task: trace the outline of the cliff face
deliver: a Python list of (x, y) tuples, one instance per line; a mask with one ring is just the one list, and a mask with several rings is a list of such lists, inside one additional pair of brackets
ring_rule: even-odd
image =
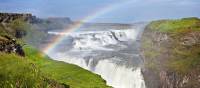
[(200, 86), (200, 19), (196, 18), (184, 18), (186, 19), (176, 20), (164, 20), (151, 22), (146, 28), (144, 31), (142, 38), (141, 44), (141, 50), (143, 58), (144, 58), (145, 64), (143, 71), (143, 72), (147, 87), (152, 88), (199, 88)]
[(21, 56), (25, 56), (25, 54), (23, 50), (22, 51), (22, 47), (20, 43), (19, 45), (18, 39), (19, 39), (25, 36), (26, 34), (26, 30), (30, 29), (28, 27), (28, 22), (30, 22), (35, 18), (30, 14), (25, 14), (9, 13), (0, 13), (0, 50), (1, 52), (10, 53), (16, 53)]
[(0, 13), (0, 23), (11, 23), (13, 21), (17, 19), (21, 19), (28, 22), (33, 22), (35, 18), (36, 20), (36, 17), (34, 16), (31, 15), (33, 14), (26, 14), (12, 13)]
[(27, 32), (29, 28), (30, 30), (30, 26), (29, 24), (34, 22), (36, 21), (36, 17), (31, 15), (32, 14), (27, 14), (21, 13), (23, 14), (15, 13), (0, 13), (0, 30), (1, 28), (0, 32), (1, 31), (0, 35), (4, 34), (2, 35), (8, 34), (12, 35), (17, 38), (21, 38), (26, 35), (26, 30)]

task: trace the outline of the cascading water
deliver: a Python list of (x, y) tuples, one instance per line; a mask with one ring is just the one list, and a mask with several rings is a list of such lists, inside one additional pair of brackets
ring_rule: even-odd
[[(137, 30), (131, 29), (122, 30), (118, 30), (96, 31), (88, 31), (76, 32), (69, 35), (61, 44), (57, 46), (56, 50), (55, 50), (48, 55), (50, 56), (56, 60), (63, 61), (65, 62), (74, 64), (91, 71), (102, 76), (102, 78), (106, 80), (107, 84), (114, 87), (115, 88), (145, 88), (145, 83), (142, 75), (140, 66), (143, 63), (138, 52), (138, 42), (136, 41), (137, 35), (138, 34)], [(56, 32), (49, 32), (49, 34), (54, 34), (56, 35), (60, 33)]]

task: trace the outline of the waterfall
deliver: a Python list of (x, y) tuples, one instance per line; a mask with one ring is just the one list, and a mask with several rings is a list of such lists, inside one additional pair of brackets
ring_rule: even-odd
[(91, 64), (95, 62), (94, 59), (89, 59), (88, 63), (87, 64), (85, 59), (77, 58), (66, 56), (65, 55), (60, 53), (61, 54), (57, 54), (57, 56), (54, 56), (55, 60), (62, 61), (73, 64), (77, 65), (83, 68), (91, 71), (97, 74), (101, 75), (102, 78), (106, 80), (107, 84), (114, 87), (115, 88), (145, 88), (145, 83), (141, 72), (141, 68), (137, 67), (128, 68), (128, 67), (115, 64), (111, 60), (116, 58), (111, 58), (103, 60), (98, 61), (98, 63), (94, 66), (95, 65)]
[(95, 69), (95, 73), (102, 75), (102, 79), (103, 78), (107, 81), (108, 85), (110, 85), (116, 88), (145, 88), (145, 84), (141, 73), (141, 69), (139, 68), (127, 68), (124, 66), (120, 66), (111, 62), (108, 60), (102, 60), (101, 62), (100, 60)]
[[(71, 47), (71, 49), (70, 50), (66, 50), (66, 52), (61, 51), (57, 50), (48, 55), (56, 60), (61, 61), (77, 65), (94, 73), (101, 75), (102, 78), (106, 80), (107, 84), (115, 88), (145, 88), (145, 83), (142, 74), (140, 66), (141, 62), (142, 63), (138, 53), (137, 46), (136, 38), (137, 36), (137, 31), (132, 29), (128, 29), (130, 30), (117, 30), (101, 31), (79, 32), (70, 34), (70, 35), (73, 39), (72, 43), (68, 45), (65, 46), (67, 47)], [(56, 33), (50, 32), (50, 34), (58, 34), (60, 33)], [(62, 42), (64, 43), (66, 40)]]

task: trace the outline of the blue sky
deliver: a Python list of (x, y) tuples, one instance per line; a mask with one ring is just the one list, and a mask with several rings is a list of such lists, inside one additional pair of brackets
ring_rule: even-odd
[[(200, 1), (198, 0), (131, 0), (132, 2), (128, 4), (124, 5), (123, 5), (97, 17), (91, 22), (114, 22), (129, 23), (141, 21), (146, 21), (158, 19), (172, 18), (191, 17), (200, 17)], [(73, 19), (74, 20), (79, 20), (79, 19), (91, 14), (95, 11), (98, 13), (98, 9), (108, 6), (110, 6), (121, 3), (131, 1), (129, 0), (0, 0), (0, 12), (28, 12), (39, 17), (45, 18), (46, 17), (69, 17)]]

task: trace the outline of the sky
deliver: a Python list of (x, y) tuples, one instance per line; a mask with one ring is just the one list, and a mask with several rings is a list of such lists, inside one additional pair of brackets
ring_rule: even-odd
[[(160, 19), (170, 19), (188, 17), (200, 17), (200, 1), (198, 0), (0, 0), (0, 12), (27, 13), (31, 13), (36, 16), (41, 18), (54, 17), (69, 17), (73, 20), (78, 20), (82, 19), (86, 17), (93, 16), (95, 18), (93, 18), (88, 21), (95, 22), (117, 23), (130, 23), (144, 21), (148, 21)], [(99, 16), (95, 16), (93, 15), (97, 15)]]

